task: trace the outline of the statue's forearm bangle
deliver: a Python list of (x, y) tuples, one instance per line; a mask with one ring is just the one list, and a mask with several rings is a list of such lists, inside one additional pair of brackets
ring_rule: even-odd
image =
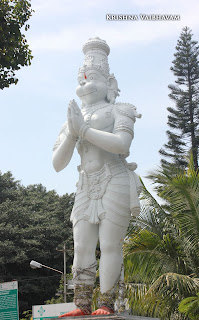
[(75, 142), (77, 142), (79, 138), (80, 137), (76, 137), (67, 132), (66, 136), (71, 140)]
[(85, 124), (81, 126), (79, 134), (82, 138), (84, 138), (86, 133), (89, 128), (90, 127), (86, 124)]

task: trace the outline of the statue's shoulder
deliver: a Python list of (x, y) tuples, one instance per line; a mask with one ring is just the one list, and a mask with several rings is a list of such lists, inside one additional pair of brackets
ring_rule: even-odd
[(119, 103), (115, 103), (114, 108), (114, 112), (116, 116), (118, 115), (130, 118), (131, 119), (135, 122), (136, 118), (141, 118), (141, 114), (138, 114), (137, 111), (136, 107), (132, 104), (128, 103), (118, 102)]

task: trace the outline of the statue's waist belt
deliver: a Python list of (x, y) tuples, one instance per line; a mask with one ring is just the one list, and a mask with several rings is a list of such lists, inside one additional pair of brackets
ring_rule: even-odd
[(102, 197), (106, 190), (108, 184), (112, 177), (116, 175), (127, 171), (127, 169), (124, 163), (120, 160), (116, 160), (105, 164), (104, 165), (99, 171), (89, 174), (85, 173), (86, 172), (81, 172), (78, 187), (82, 189), (86, 188), (87, 192), (89, 198), (94, 200), (99, 199)]

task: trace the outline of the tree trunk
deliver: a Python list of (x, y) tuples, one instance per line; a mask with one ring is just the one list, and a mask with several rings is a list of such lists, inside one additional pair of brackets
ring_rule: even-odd
[(198, 152), (196, 142), (194, 126), (193, 108), (192, 96), (192, 92), (191, 83), (189, 65), (188, 66), (188, 76), (189, 94), (189, 108), (190, 112), (191, 134), (191, 142), (193, 157), (194, 167), (196, 172), (198, 169), (198, 159), (197, 154)]

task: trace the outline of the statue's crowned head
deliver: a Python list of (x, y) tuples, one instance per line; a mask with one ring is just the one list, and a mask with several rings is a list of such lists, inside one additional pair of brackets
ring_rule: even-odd
[(85, 57), (83, 65), (79, 70), (79, 75), (83, 73), (85, 76), (87, 71), (93, 70), (99, 72), (107, 83), (108, 88), (107, 101), (110, 102), (114, 103), (117, 96), (119, 96), (119, 91), (120, 91), (118, 87), (117, 81), (114, 76), (114, 74), (110, 74), (110, 70), (108, 62), (108, 56), (110, 52), (110, 49), (108, 45), (105, 40), (103, 40), (98, 37), (94, 38), (90, 38), (83, 46), (83, 52), (85, 55)]
[(100, 72), (105, 78), (109, 78), (109, 72), (110, 70), (108, 62), (108, 56), (110, 52), (110, 49), (105, 40), (101, 40), (101, 39), (97, 37), (95, 38), (90, 38), (83, 46), (83, 53), (85, 54), (85, 58), (83, 66), (79, 70), (79, 72), (85, 72), (89, 70), (93, 70), (94, 69)]

